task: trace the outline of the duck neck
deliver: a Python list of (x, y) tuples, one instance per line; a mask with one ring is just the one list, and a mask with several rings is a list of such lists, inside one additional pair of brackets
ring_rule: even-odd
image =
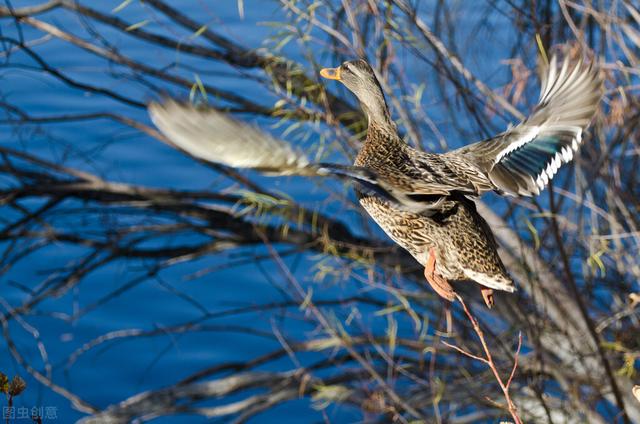
[(383, 104), (372, 107), (363, 104), (363, 110), (367, 116), (369, 128), (374, 127), (392, 127), (392, 122), (388, 110), (385, 103), (381, 103)]
[(389, 127), (395, 127), (392, 122), (390, 116), (383, 92), (379, 82), (374, 77), (372, 80), (350, 88), (358, 99), (361, 107), (367, 116), (369, 128), (376, 127), (380, 128)]
[(367, 141), (375, 144), (382, 142), (387, 143), (392, 139), (396, 138), (398, 130), (395, 123), (391, 119), (387, 105), (381, 92), (377, 102), (372, 102), (362, 103), (362, 108), (367, 116), (368, 121), (367, 132)]

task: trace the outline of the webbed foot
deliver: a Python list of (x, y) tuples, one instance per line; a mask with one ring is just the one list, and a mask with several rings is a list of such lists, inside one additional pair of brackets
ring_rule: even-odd
[(494, 303), (494, 295), (493, 297), (494, 292), (493, 289), (485, 287), (480, 287), (481, 293), (486, 305), (490, 309), (493, 307)]
[(455, 299), (455, 293), (452, 286), (450, 284), (445, 278), (435, 272), (436, 259), (435, 254), (435, 249), (430, 249), (428, 258), (424, 273), (425, 277), (427, 281), (438, 295), (447, 300), (452, 301)]

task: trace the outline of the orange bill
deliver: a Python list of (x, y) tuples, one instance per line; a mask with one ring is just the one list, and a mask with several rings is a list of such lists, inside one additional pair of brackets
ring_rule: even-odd
[(325, 78), (340, 81), (341, 77), (340, 73), (340, 69), (339, 67), (337, 68), (325, 68), (320, 71), (320, 75)]

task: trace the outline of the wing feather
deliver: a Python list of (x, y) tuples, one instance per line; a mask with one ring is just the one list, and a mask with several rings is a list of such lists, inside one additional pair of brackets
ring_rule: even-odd
[(170, 100), (161, 103), (152, 102), (148, 107), (151, 119), (171, 145), (201, 160), (237, 168), (247, 168), (254, 169), (272, 176), (297, 175), (316, 177), (332, 177), (357, 184), (360, 191), (381, 197), (403, 209), (414, 212), (427, 213), (438, 208), (441, 203), (441, 197), (436, 189), (431, 197), (415, 197), (411, 191), (406, 192), (405, 187), (367, 168), (363, 167), (326, 163), (311, 163), (305, 155), (292, 147), (285, 141), (275, 138), (259, 129), (243, 123), (213, 108), (205, 108)]
[(565, 59), (558, 69), (557, 57), (553, 56), (547, 71), (542, 78), (539, 102), (530, 117), (518, 125), (495, 137), (454, 151), (451, 155), (460, 155), (477, 164), (495, 185), (498, 190), (511, 194), (528, 195), (537, 195), (549, 182), (563, 164), (572, 160), (582, 141), (584, 132), (594, 115), (602, 95), (602, 82), (595, 64), (585, 65), (581, 60), (574, 64)]

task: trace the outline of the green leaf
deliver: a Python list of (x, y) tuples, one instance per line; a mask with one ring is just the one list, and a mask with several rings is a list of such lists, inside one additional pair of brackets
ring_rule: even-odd
[(541, 37), (539, 33), (536, 33), (535, 38), (536, 38), (536, 42), (540, 53), (546, 65), (548, 65), (549, 61), (548, 56), (543, 44)]
[(397, 333), (398, 327), (397, 322), (391, 313), (388, 317), (388, 324), (386, 332), (388, 339), (388, 347), (390, 355), (393, 356), (396, 347), (397, 339)]
[(312, 340), (307, 342), (307, 345), (310, 350), (319, 351), (338, 347), (342, 346), (342, 342), (340, 338), (333, 336), (331, 337), (323, 338)]
[(327, 408), (331, 403), (338, 402), (342, 402), (348, 398), (351, 394), (353, 390), (341, 385), (317, 385), (313, 387), (315, 391), (312, 395), (313, 409), (320, 410)]
[(143, 21), (133, 24), (124, 29), (126, 30), (124, 31), (129, 32), (135, 30), (144, 26), (148, 24), (149, 22), (149, 20), (143, 20)]
[(204, 33), (206, 31), (208, 27), (207, 25), (203, 25), (194, 33), (188, 38), (193, 39), (194, 39), (198, 37)]
[(630, 353), (626, 353), (624, 356), (624, 364), (616, 371), (616, 375), (626, 377), (630, 379), (634, 377), (636, 373), (635, 366), (635, 362), (637, 358), (636, 354)]
[(208, 98), (206, 90), (199, 76), (200, 75), (194, 74), (197, 86), (202, 96), (206, 103), (208, 100)]
[(399, 305), (395, 305), (384, 308), (379, 310), (374, 313), (375, 316), (381, 316), (395, 313), (396, 312), (401, 311), (405, 309), (403, 305), (397, 304)]
[(531, 233), (534, 240), (534, 248), (536, 251), (540, 249), (541, 244), (538, 232), (537, 230), (531, 221), (527, 219), (526, 222), (527, 227), (530, 232)]
[(193, 84), (192, 85), (189, 94), (189, 102), (193, 104), (195, 99), (195, 94), (197, 90), (197, 84), (195, 83)]
[(114, 13), (114, 14), (119, 12), (128, 6), (132, 1), (133, 0), (125, 0), (121, 3), (110, 12)]

